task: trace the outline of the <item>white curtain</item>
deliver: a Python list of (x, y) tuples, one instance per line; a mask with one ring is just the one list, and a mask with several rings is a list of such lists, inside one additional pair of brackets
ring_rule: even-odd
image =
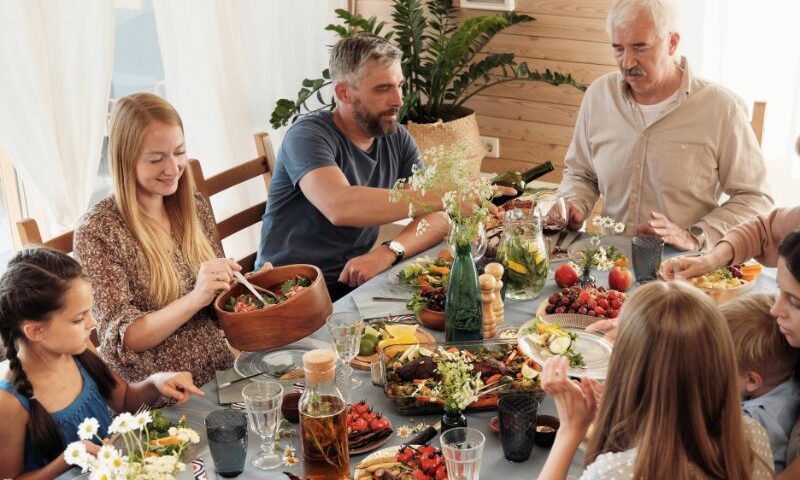
[(6, 150), (16, 170), (46, 217), (36, 218), (45, 237), (74, 228), (76, 221), (88, 207), (98, 169), (106, 122), (111, 81), (114, 37), (114, 0), (0, 0), (0, 135), (0, 142)]
[[(269, 124), (270, 114), (277, 98), (294, 98), (304, 78), (317, 78), (327, 65), (329, 49), (335, 38), (324, 28), (335, 20), (334, 8), (346, 8), (346, 0), (242, 0), (234, 1), (196, 0), (154, 0), (154, 9), (164, 68), (167, 99), (175, 106), (183, 118), (189, 155), (200, 160), (207, 177), (257, 156), (253, 135), (256, 131), (269, 131), (276, 149), (283, 132), (273, 132)], [(259, 179), (228, 195), (220, 194), (212, 200), (217, 220), (265, 199), (263, 182)], [(251, 229), (224, 242), (226, 255), (238, 257), (253, 251), (258, 244), (259, 229)]]
[(762, 151), (766, 158), (769, 183), (778, 206), (797, 205), (800, 201), (795, 188), (800, 178), (800, 159), (794, 149), (796, 139), (800, 136), (800, 49), (800, 30), (797, 23), (800, 18), (800, 2), (780, 0), (680, 0), (682, 27), (681, 49), (688, 57), (696, 74), (720, 83), (744, 98), (751, 108), (754, 101), (765, 100), (767, 105)]

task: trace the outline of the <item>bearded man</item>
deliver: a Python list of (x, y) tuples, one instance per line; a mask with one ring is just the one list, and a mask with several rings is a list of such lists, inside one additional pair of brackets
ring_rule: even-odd
[[(264, 215), (257, 266), (270, 262), (275, 266), (296, 263), (309, 263), (319, 266), (323, 272), (332, 299), (336, 300), (354, 288), (408, 256), (428, 248), (441, 241), (447, 229), (447, 221), (441, 212), (441, 198), (411, 194), (417, 211), (435, 212), (416, 218), (393, 240), (373, 249), (380, 225), (406, 218), (409, 210), (407, 202), (390, 202), (390, 190), (398, 179), (411, 177), (413, 165), (421, 166), (419, 150), (409, 133), (397, 121), (402, 99), (401, 51), (380, 36), (360, 34), (340, 40), (332, 49), (330, 67), (337, 107), (332, 111), (320, 111), (303, 116), (288, 131), (281, 146), (270, 187), (266, 211)], [(416, 233), (416, 226), (424, 218), (431, 226), (420, 237)]]

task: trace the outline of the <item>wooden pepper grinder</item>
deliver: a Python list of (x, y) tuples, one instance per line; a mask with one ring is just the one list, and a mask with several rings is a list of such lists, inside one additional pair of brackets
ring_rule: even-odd
[(503, 284), (502, 279), (504, 272), (504, 268), (500, 263), (494, 262), (486, 265), (484, 272), (491, 275), (496, 279), (493, 304), (493, 311), (496, 324), (498, 326), (504, 322), (504, 305), (502, 300), (501, 291)]
[(483, 317), (483, 335), (484, 339), (492, 338), (496, 336), (497, 323), (494, 315), (493, 304), (496, 279), (491, 275), (485, 273), (479, 276), (479, 282), (481, 293), (481, 297)]

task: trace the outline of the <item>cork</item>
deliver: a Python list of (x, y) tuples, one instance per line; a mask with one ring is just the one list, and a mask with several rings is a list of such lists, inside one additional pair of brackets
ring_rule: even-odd
[(336, 355), (332, 350), (324, 349), (317, 349), (306, 352), (303, 356), (303, 364), (305, 372), (305, 377), (308, 382), (316, 382), (329, 381), (335, 379), (335, 369)]

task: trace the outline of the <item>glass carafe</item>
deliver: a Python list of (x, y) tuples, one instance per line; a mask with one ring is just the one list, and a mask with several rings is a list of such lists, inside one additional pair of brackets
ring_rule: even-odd
[(504, 232), (498, 251), (498, 256), (501, 260), (505, 268), (506, 299), (523, 301), (535, 299), (541, 292), (548, 274), (549, 264), (548, 254), (542, 232), (542, 221), (539, 212), (520, 209), (513, 209), (506, 212), (504, 222)]
[(303, 357), (306, 387), (299, 401), (300, 425), (300, 433), (304, 464), (304, 477), (313, 480), (349, 480), (349, 450), (346, 420), (346, 405), (344, 398), (335, 381), (335, 354), (330, 350), (319, 349), (307, 352)]

